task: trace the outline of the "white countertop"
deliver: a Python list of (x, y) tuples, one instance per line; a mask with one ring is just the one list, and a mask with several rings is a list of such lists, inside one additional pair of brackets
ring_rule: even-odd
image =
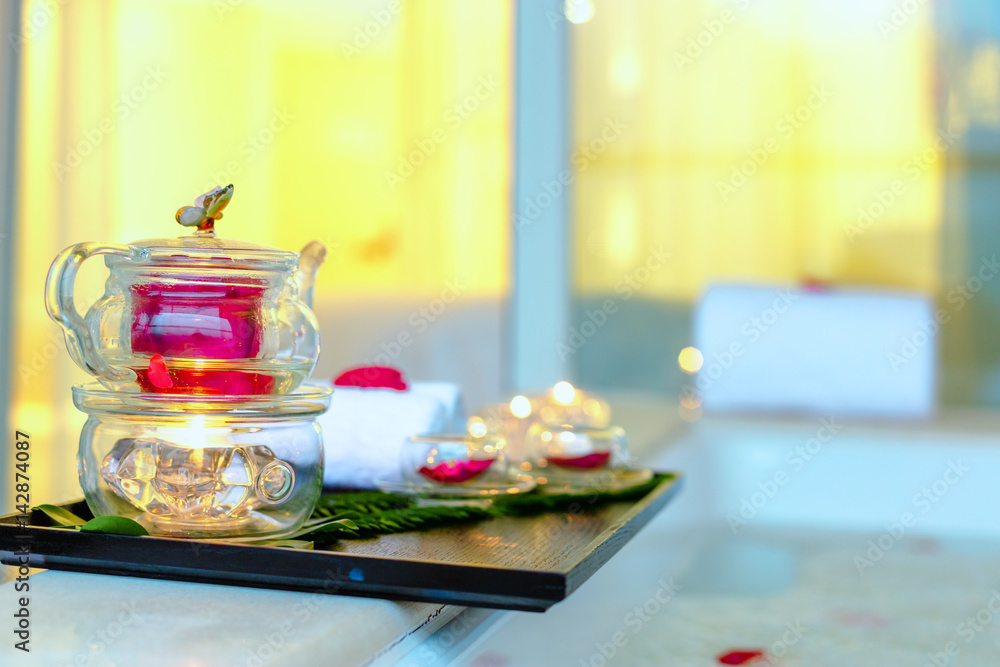
[[(66, 665), (178, 667), (217, 667), (277, 665), (327, 665), (393, 664), (399, 656), (425, 654), (415, 665), (440, 664), (422, 642), (462, 612), (462, 608), (423, 603), (402, 603), (383, 600), (50, 571), (36, 573), (30, 578), (31, 654), (15, 651), (9, 626), (4, 632), (6, 638), (0, 646), (0, 664), (53, 667)], [(632, 398), (615, 402), (616, 420), (629, 430), (634, 454), (646, 461), (690, 428), (678, 419), (672, 401)], [(956, 430), (989, 434), (999, 433), (997, 416), (959, 413), (919, 426), (860, 424), (855, 428), (919, 432)], [(0, 613), (10, 622), (20, 595), (13, 589), (12, 568), (4, 568), (0, 595)], [(748, 419), (719, 420), (730, 427), (744, 423), (779, 428), (796, 422), (796, 418)], [(509, 614), (478, 612), (476, 623), (495, 624)], [(572, 598), (559, 606), (575, 606)]]
[[(63, 666), (223, 667), (273, 665), (323, 666), (364, 664), (398, 644), (414, 645), (459, 613), (460, 609), (436, 604), (398, 602), (361, 598), (51, 571), (30, 576), (31, 654), (14, 649), (8, 628), (0, 652), (0, 665)], [(0, 607), (9, 624), (18, 596), (10, 580), (0, 587)], [(13, 568), (4, 568), (8, 578)]]
[[(0, 646), (0, 663), (45, 667), (76, 665), (108, 667), (140, 664), (151, 667), (253, 667), (264, 665), (340, 666), (391, 663), (463, 612), (462, 608), (436, 604), (397, 602), (383, 600), (42, 570), (30, 576), (31, 652), (27, 655), (13, 648), (9, 637)], [(660, 408), (660, 402), (629, 400), (620, 412), (638, 450), (649, 446), (663, 435), (666, 424), (676, 422), (672, 407)], [(14, 590), (15, 569), (3, 566), (0, 590), (0, 612), (9, 619), (21, 594)], [(476, 624), (488, 618), (479, 613)]]

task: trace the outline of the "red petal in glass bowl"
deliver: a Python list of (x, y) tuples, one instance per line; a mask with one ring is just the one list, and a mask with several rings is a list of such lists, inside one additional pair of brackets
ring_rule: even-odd
[(595, 452), (586, 455), (575, 457), (548, 457), (547, 460), (551, 463), (560, 467), (576, 469), (592, 469), (602, 467), (606, 465), (611, 455), (610, 451), (604, 452)]
[(765, 657), (764, 650), (739, 650), (723, 654), (717, 657), (717, 661), (721, 664), (728, 665), (744, 665), (756, 661)]
[(419, 469), (420, 474), (429, 479), (440, 484), (452, 484), (465, 482), (473, 479), (483, 474), (492, 464), (495, 459), (475, 459), (466, 461), (449, 461), (438, 464), (432, 467), (424, 466)]
[(407, 390), (408, 386), (400, 371), (394, 368), (385, 366), (366, 366), (345, 371), (334, 379), (334, 386), (346, 386), (370, 388), (386, 388), (401, 391)]

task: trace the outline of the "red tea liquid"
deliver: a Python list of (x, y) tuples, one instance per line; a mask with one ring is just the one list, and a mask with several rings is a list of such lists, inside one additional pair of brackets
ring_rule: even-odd
[[(141, 390), (154, 393), (242, 394), (265, 394), (273, 391), (274, 378), (267, 374), (229, 368), (218, 360), (252, 360), (258, 358), (262, 337), (261, 307), (265, 289), (262, 285), (246, 284), (206, 283), (194, 281), (176, 283), (155, 281), (131, 286), (132, 316), (130, 336), (133, 355), (161, 355), (165, 360), (169, 381), (164, 381), (161, 367), (134, 367)], [(215, 363), (193, 364), (181, 360), (211, 360)]]

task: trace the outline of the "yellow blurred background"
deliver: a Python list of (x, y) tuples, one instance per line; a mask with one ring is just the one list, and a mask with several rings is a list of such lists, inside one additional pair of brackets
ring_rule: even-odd
[[(932, 293), (940, 287), (939, 242), (942, 188), (940, 159), (913, 175), (905, 169), (906, 162), (932, 145), (938, 132), (933, 72), (934, 36), (930, 12), (915, 15), (907, 29), (884, 39), (876, 23), (895, 4), (886, 0), (852, 0), (833, 3), (813, 0), (661, 2), (625, 0), (596, 4), (594, 17), (574, 29), (574, 132), (578, 146), (597, 138), (610, 118), (619, 118), (629, 128), (582, 172), (576, 194), (576, 284), (583, 293), (611, 285), (658, 244), (674, 249), (674, 258), (643, 290), (652, 297), (694, 300), (711, 280), (811, 281), (890, 286)], [(872, 225), (853, 236), (845, 230), (898, 179), (906, 189)]]
[[(217, 184), (235, 183), (235, 196), (218, 228), (219, 234), (297, 251), (311, 239), (324, 240), (330, 251), (317, 285), (317, 312), (332, 311), (346, 299), (387, 304), (405, 313), (438, 294), (448, 280), (459, 280), (465, 300), (499, 300), (506, 292), (511, 11), (507, 2), (471, 3), (460, 0), (404, 3), (379, 0), (208, 1), (172, 0), (53, 3), (48, 0), (25, 0), (23, 10), (21, 120), (17, 234), (12, 423), (32, 429), (36, 459), (54, 478), (35, 480), (39, 497), (76, 497), (75, 442), (85, 417), (72, 406), (68, 388), (89, 378), (68, 359), (59, 331), (43, 310), (43, 288), (49, 264), (62, 248), (81, 241), (123, 242), (189, 233), (173, 221), (174, 211)], [(83, 265), (76, 289), (78, 309), (85, 310), (101, 294), (106, 271), (99, 260)], [(326, 337), (329, 358), (344, 338), (331, 330)], [(346, 350), (343, 365), (363, 360), (365, 350)]]
[[(63, 3), (23, 0), (23, 30), (15, 41), (21, 58), (21, 79), (11, 423), (39, 431), (37, 458), (53, 475), (36, 482), (36, 493), (53, 501), (78, 496), (74, 458), (82, 416), (71, 404), (69, 386), (87, 380), (65, 353), (61, 335), (42, 307), (42, 289), (50, 261), (67, 244), (91, 240), (118, 242), (180, 234), (173, 212), (216, 184), (235, 183), (236, 195), (218, 228), (220, 235), (296, 250), (315, 237), (331, 249), (316, 291), (326, 344), (318, 376), (374, 356), (450, 280), (464, 284), (461, 305), (396, 362), (418, 378), (458, 380), (476, 402), (503, 395), (503, 316), (510, 280), (514, 2), (496, 0), (114, 0)], [(970, 138), (1000, 126), (1000, 52), (994, 39), (966, 39), (976, 16), (953, 25), (926, 4), (896, 20), (891, 0), (569, 0), (554, 21), (567, 21), (570, 38), (571, 239), (574, 303), (578, 310), (608, 294), (656, 248), (672, 253), (672, 261), (643, 285), (638, 301), (650, 309), (630, 331), (605, 330), (608, 342), (590, 346), (573, 360), (586, 385), (658, 391), (676, 399), (677, 353), (688, 344), (690, 308), (709, 283), (726, 280), (880, 286), (939, 297), (966, 265), (970, 248), (996, 238), (974, 232), (983, 214), (964, 187), (968, 173), (997, 171), (998, 148), (977, 154)], [(949, 329), (943, 344), (954, 400), (991, 402), (989, 381), (963, 373), (1000, 360), (1000, 348), (980, 326), (997, 311), (992, 295)], [(77, 290), (81, 309), (98, 297), (105, 274), (100, 266), (85, 266)]]

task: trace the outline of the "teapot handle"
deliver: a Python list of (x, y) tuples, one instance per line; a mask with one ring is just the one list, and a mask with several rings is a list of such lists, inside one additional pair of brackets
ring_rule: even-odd
[(45, 288), (45, 305), (49, 316), (63, 327), (68, 350), (74, 361), (87, 372), (103, 380), (114, 382), (128, 382), (136, 380), (135, 372), (126, 368), (118, 369), (111, 367), (99, 353), (97, 344), (79, 312), (75, 308), (73, 294), (76, 275), (82, 262), (91, 256), (104, 254), (119, 255), (138, 262), (145, 261), (149, 255), (148, 250), (137, 246), (96, 243), (81, 243), (65, 249), (55, 258), (47, 276)]
[(294, 275), (299, 292), (299, 300), (311, 309), (313, 305), (314, 290), (319, 268), (326, 259), (327, 251), (325, 244), (315, 239), (301, 249), (298, 269)]

